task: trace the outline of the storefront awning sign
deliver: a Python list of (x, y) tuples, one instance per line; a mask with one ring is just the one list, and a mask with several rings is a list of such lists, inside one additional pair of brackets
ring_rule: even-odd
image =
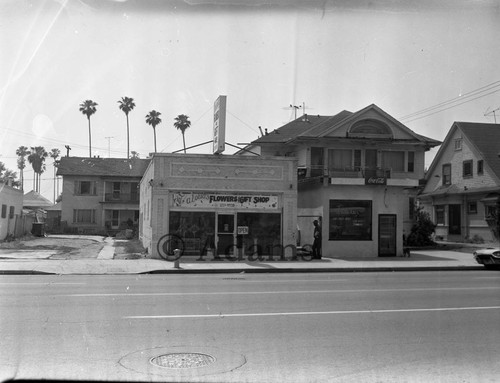
[(250, 209), (268, 209), (274, 210), (278, 209), (278, 196), (274, 195), (260, 194), (256, 195), (252, 194), (214, 193), (177, 192), (171, 194), (171, 207), (196, 208), (227, 208)]

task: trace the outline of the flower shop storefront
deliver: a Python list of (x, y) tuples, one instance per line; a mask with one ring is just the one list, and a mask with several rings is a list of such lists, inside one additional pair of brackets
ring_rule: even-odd
[(191, 255), (228, 257), (236, 257), (240, 258), (257, 255), (270, 255), (279, 252), (282, 240), (282, 216), (280, 206), (282, 206), (279, 196), (270, 194), (255, 194), (192, 192), (171, 192), (170, 201), (169, 228), (168, 232), (181, 238), (184, 244), (184, 254)]
[(265, 257), (295, 251), (291, 247), (296, 245), (297, 223), (297, 167), (295, 158), (189, 154), (162, 154), (155, 154), (140, 184), (140, 238), (144, 247), (159, 259), (168, 246), (182, 246), (183, 255), (232, 260), (248, 259), (252, 257)]

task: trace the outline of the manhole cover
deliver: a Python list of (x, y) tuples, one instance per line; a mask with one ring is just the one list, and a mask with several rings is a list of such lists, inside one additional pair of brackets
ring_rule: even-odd
[(151, 359), (151, 363), (157, 366), (165, 368), (176, 369), (184, 369), (204, 367), (214, 363), (216, 359), (212, 356), (207, 354), (197, 353), (172, 353), (158, 356)]

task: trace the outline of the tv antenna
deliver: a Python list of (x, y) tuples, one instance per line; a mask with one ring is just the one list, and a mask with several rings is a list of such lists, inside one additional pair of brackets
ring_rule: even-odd
[(294, 112), (294, 119), (297, 119), (297, 111), (300, 109), (302, 109), (303, 114), (301, 115), (305, 115), (306, 107), (305, 101), (304, 103), (303, 101), (302, 105), (299, 105), (289, 104), (289, 107), (282, 108), (282, 109), (289, 110), (293, 110)]
[(488, 108), (487, 110), (484, 115), (484, 116), (488, 116), (493, 115), (495, 123), (495, 124), (497, 123), (496, 118), (496, 112), (500, 110), (500, 106), (499, 108), (497, 108), (491, 111), (487, 111), (490, 109)]

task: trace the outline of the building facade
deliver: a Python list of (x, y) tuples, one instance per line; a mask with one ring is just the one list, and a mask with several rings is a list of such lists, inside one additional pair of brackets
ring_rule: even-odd
[(82, 233), (112, 235), (119, 231), (137, 227), (139, 220), (139, 183), (149, 163), (149, 159), (94, 158), (70, 157), (62, 157), (59, 164), (57, 174), (63, 177), (63, 187), (61, 207), (61, 225), (71, 231)]
[[(414, 204), (424, 173), (424, 153), (441, 142), (417, 134), (375, 105), (371, 105), (357, 112), (343, 111), (334, 116), (319, 116), (305, 115), (254, 141), (246, 149), (258, 154), (290, 157), (298, 159), (298, 224), (302, 245), (313, 243), (313, 220), (320, 220), (322, 228), (322, 256), (340, 257), (347, 256), (362, 257), (402, 255), (403, 249), (403, 235), (409, 231), (413, 223)], [(241, 156), (252, 156), (248, 151), (240, 151)]]
[(175, 238), (179, 240), (175, 246), (182, 246), (183, 254), (210, 258), (215, 257), (231, 260), (243, 260), (251, 258), (291, 256), (296, 242), (297, 162), (294, 158), (274, 157), (253, 157), (194, 154), (163, 154), (155, 153), (140, 185), (140, 238), (143, 244), (155, 258), (169, 253), (169, 240)]
[(425, 210), (429, 213), (436, 224), (436, 237), (452, 241), (476, 240), (493, 241), (496, 237), (496, 221), (500, 199), (500, 124), (492, 124), (461, 122), (454, 122), (433, 161), (426, 176), (426, 185), (419, 198)]
[(0, 206), (1, 210), (0, 217), (0, 241), (4, 240), (9, 236), (16, 236), (24, 234), (23, 229), (22, 215), (23, 201), (23, 191), (12, 186), (0, 180)]

